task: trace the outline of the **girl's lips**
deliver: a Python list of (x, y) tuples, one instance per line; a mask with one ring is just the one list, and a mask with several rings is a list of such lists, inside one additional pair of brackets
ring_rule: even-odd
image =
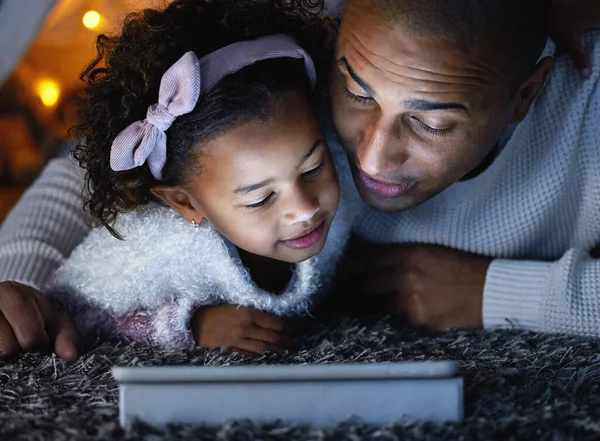
[(289, 247), (295, 249), (305, 249), (311, 247), (319, 241), (323, 235), (325, 230), (325, 218), (319, 224), (310, 228), (295, 238), (283, 241), (284, 244)]
[(361, 183), (370, 191), (382, 197), (391, 198), (395, 198), (403, 195), (411, 189), (415, 183), (414, 181), (397, 184), (384, 183), (376, 180), (365, 174), (359, 168), (358, 172)]

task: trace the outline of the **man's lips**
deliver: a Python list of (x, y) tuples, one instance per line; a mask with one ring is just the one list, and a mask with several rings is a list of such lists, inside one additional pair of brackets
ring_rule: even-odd
[(325, 219), (324, 219), (315, 225), (306, 229), (299, 234), (290, 239), (282, 241), (285, 245), (291, 248), (298, 249), (303, 249), (308, 248), (316, 243), (320, 240), (324, 233), (325, 229)]
[(409, 181), (401, 183), (390, 183), (382, 182), (371, 177), (366, 174), (359, 169), (358, 170), (359, 180), (369, 191), (379, 196), (389, 198), (396, 198), (405, 194), (413, 187), (416, 182), (414, 181)]

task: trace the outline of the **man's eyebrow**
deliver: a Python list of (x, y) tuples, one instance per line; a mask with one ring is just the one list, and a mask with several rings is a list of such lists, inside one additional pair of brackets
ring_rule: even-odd
[(428, 111), (443, 110), (458, 111), (462, 111), (468, 114), (469, 113), (467, 107), (463, 105), (458, 103), (446, 102), (442, 102), (422, 100), (412, 100), (408, 101), (404, 101), (404, 107), (410, 110)]
[(274, 181), (273, 179), (268, 179), (254, 184), (246, 185), (248, 186), (239, 187), (233, 191), (236, 194), (242, 196), (246, 195), (251, 192), (259, 189), (268, 185), (272, 184)]
[(373, 88), (361, 78), (355, 72), (350, 65), (345, 56), (343, 56), (337, 60), (338, 66), (344, 66), (351, 78), (364, 90), (371, 95), (375, 95)]
[(315, 152), (320, 146), (324, 145), (324, 144), (323, 140), (318, 139), (315, 143), (311, 148), (301, 159), (298, 164), (301, 165), (309, 159)]

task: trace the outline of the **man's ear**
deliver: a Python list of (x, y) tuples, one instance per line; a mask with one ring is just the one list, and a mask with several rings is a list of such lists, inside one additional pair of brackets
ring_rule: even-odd
[(204, 218), (204, 214), (203, 211), (199, 205), (191, 196), (188, 192), (180, 187), (154, 186), (150, 189), (152, 193), (166, 204), (176, 211), (190, 223), (193, 221), (197, 224), (200, 224)]
[(535, 68), (534, 72), (520, 89), (516, 97), (516, 103), (514, 112), (511, 120), (511, 124), (520, 124), (527, 115), (534, 101), (543, 88), (554, 66), (554, 60), (550, 57), (546, 57), (539, 61)]

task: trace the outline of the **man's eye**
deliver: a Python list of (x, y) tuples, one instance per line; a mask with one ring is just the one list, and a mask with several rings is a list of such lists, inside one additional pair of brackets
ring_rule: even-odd
[(442, 136), (447, 134), (451, 132), (454, 128), (455, 127), (444, 128), (446, 129), (441, 129), (433, 128), (427, 125), (417, 118), (413, 116), (411, 116), (411, 120), (415, 122), (420, 129), (426, 132), (435, 136)]
[(302, 178), (306, 179), (310, 179), (315, 177), (320, 174), (324, 167), (324, 162), (321, 162), (319, 165), (314, 168), (303, 173), (301, 174)]
[(350, 91), (347, 87), (344, 87), (344, 92), (346, 96), (352, 100), (362, 104), (370, 104), (374, 102), (373, 98), (369, 97), (365, 97), (357, 95), (356, 95)]
[(262, 200), (256, 203), (252, 204), (245, 205), (245, 209), (250, 210), (257, 210), (266, 206), (270, 203), (274, 195), (273, 193), (272, 193)]

